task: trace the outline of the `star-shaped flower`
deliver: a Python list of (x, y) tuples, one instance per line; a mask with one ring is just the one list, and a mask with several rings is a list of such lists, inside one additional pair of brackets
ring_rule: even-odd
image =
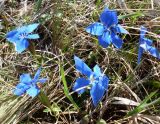
[(146, 52), (144, 51), (148, 52), (153, 56), (159, 59), (160, 59), (160, 54), (156, 48), (152, 46), (153, 41), (147, 38), (145, 38), (145, 33), (146, 35), (147, 29), (145, 27), (141, 26), (140, 33), (139, 45), (138, 56), (138, 63), (139, 65), (143, 52)]
[(110, 10), (107, 8), (100, 14), (100, 22), (96, 22), (90, 25), (86, 28), (86, 31), (91, 34), (94, 35), (98, 36), (99, 44), (103, 47), (105, 48), (108, 47), (112, 42), (114, 46), (119, 49), (122, 47), (123, 41), (117, 34), (121, 33), (128, 34), (128, 31), (123, 28), (119, 23), (118, 25), (118, 20), (117, 13), (116, 11)]
[(39, 35), (37, 34), (31, 34), (38, 26), (39, 24), (37, 23), (33, 23), (35, 24), (32, 24), (24, 26), (21, 27), (11, 31), (6, 34), (6, 36), (7, 40), (15, 45), (15, 50), (19, 53), (23, 52), (27, 47), (28, 49), (29, 44), (28, 39), (38, 39), (39, 37)]
[(40, 89), (39, 85), (40, 85), (46, 82), (46, 80), (48, 79), (44, 78), (39, 79), (41, 70), (41, 68), (39, 68), (36, 73), (33, 79), (32, 80), (30, 74), (22, 74), (20, 77), (20, 82), (15, 88), (13, 92), (15, 95), (20, 96), (24, 94), (25, 93), (26, 93), (33, 98), (34, 97), (38, 95), (40, 91)]
[(95, 65), (93, 69), (93, 71), (79, 58), (76, 56), (74, 56), (75, 64), (76, 68), (80, 73), (85, 75), (87, 78), (88, 79), (84, 78), (80, 78), (82, 77), (76, 79), (76, 81), (73, 87), (73, 90), (78, 92), (78, 94), (82, 94), (86, 89), (83, 87), (89, 86), (91, 87), (90, 92), (90, 93), (94, 106), (97, 106), (98, 104), (101, 100), (105, 92), (108, 88), (109, 78), (101, 72), (101, 71), (98, 65)]

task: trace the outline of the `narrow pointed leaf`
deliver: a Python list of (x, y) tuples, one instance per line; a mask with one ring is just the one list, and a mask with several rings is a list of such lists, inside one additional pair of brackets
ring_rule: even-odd
[[(132, 116), (132, 115), (140, 113), (143, 109), (144, 110), (147, 105), (147, 103), (155, 94), (156, 96), (157, 91), (154, 91), (156, 92), (151, 92), (153, 93), (149, 94), (149, 96), (148, 96), (141, 102), (139, 106), (136, 107), (136, 108), (129, 112), (128, 113), (126, 116), (129, 117), (127, 116)], [(160, 102), (160, 99), (159, 100)]]
[(79, 109), (79, 108), (73, 99), (71, 95), (69, 95), (69, 92), (67, 84), (65, 77), (64, 70), (62, 66), (60, 64), (60, 71), (63, 84), (64, 88), (63, 91), (64, 89), (64, 93), (66, 97), (70, 100), (73, 105), (74, 105), (75, 109)]
[(42, 0), (37, 0), (36, 5), (35, 3), (36, 12), (38, 12), (39, 11), (42, 4)]
[(38, 97), (42, 104), (49, 108), (51, 108), (51, 104), (48, 97), (47, 97), (43, 91), (40, 91), (39, 95), (38, 96)]

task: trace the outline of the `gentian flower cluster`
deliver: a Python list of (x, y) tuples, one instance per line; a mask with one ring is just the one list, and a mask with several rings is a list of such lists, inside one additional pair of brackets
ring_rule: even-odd
[(144, 51), (148, 52), (153, 56), (159, 59), (160, 59), (160, 54), (156, 48), (152, 46), (153, 41), (147, 38), (145, 38), (145, 33), (146, 35), (147, 29), (145, 27), (141, 26), (141, 27), (140, 31), (141, 29), (139, 43), (138, 58), (138, 63), (139, 65), (143, 52), (146, 52)]
[(107, 8), (100, 14), (100, 22), (96, 22), (90, 25), (86, 28), (86, 31), (91, 34), (94, 35), (98, 36), (99, 44), (103, 47), (105, 48), (108, 47), (112, 42), (114, 46), (119, 49), (122, 47), (123, 41), (117, 34), (121, 33), (128, 34), (128, 31), (123, 28), (119, 23), (118, 25), (118, 20), (117, 13), (116, 11), (110, 10)]
[[(85, 88), (83, 88), (90, 85), (91, 86), (90, 93), (94, 106), (97, 106), (98, 104), (101, 100), (105, 92), (108, 88), (109, 79), (106, 75), (102, 73), (98, 65), (95, 65), (93, 69), (93, 71), (79, 58), (76, 56), (74, 56), (74, 59), (76, 68), (79, 72), (87, 77), (87, 79), (85, 78), (81, 78), (81, 77), (77, 79), (76, 80), (76, 81), (73, 87), (73, 90), (78, 92), (78, 94), (83, 94), (81, 93), (85, 92)], [(80, 89), (80, 90), (77, 89), (81, 88)]]
[(30, 74), (22, 74), (20, 77), (20, 82), (15, 88), (13, 92), (15, 95), (20, 96), (26, 93), (33, 98), (39, 94), (40, 93), (40, 89), (39, 84), (41, 85), (41, 84), (45, 83), (47, 79), (45, 78), (43, 78), (39, 79), (41, 70), (41, 68), (39, 68), (36, 73), (33, 79), (31, 78)]
[[(108, 88), (109, 79), (106, 75), (102, 73), (100, 67), (97, 65), (94, 66), (93, 71), (89, 68), (87, 64), (85, 64), (83, 60), (82, 60), (76, 56), (74, 56), (75, 66), (78, 71), (82, 74), (86, 76), (86, 78), (81, 77), (77, 78), (73, 87), (73, 90), (81, 94), (85, 92), (87, 87), (90, 88), (90, 93), (94, 106), (96, 107), (101, 100), (105, 92)], [(117, 12), (106, 8), (100, 15), (100, 22), (96, 22), (90, 25), (86, 28), (86, 31), (91, 34), (94, 35), (98, 36), (98, 40), (100, 45), (105, 48), (106, 48), (112, 43), (117, 49), (121, 48), (123, 44), (123, 40), (119, 37), (119, 34), (123, 33), (124, 34), (128, 34), (128, 31), (123, 28), (118, 22)], [(35, 24), (26, 25), (11, 31), (6, 34), (6, 36), (7, 40), (15, 45), (15, 50), (19, 53), (23, 52), (24, 50), (28, 48), (30, 39), (38, 39), (40, 35), (31, 33), (37, 28), (39, 24), (37, 23), (33, 23)], [(43, 78), (39, 79), (41, 70), (41, 68), (39, 68), (35, 75), (33, 79), (31, 77), (29, 73), (27, 74), (22, 74), (20, 77), (20, 82), (15, 88), (13, 92), (15, 95), (20, 96), (26, 93), (27, 94), (33, 98), (39, 94), (40, 93), (40, 89), (39, 84), (41, 84), (45, 83), (47, 79)], [(145, 38), (145, 33), (146, 35), (147, 30), (146, 28), (142, 26), (141, 29), (140, 37), (139, 41), (138, 60), (138, 64), (139, 64), (143, 53), (148, 52), (153, 56), (159, 59), (160, 59), (160, 54), (156, 48), (152, 46), (153, 41), (149, 39)]]
[(37, 34), (31, 34), (38, 26), (40, 24), (36, 23), (33, 23), (35, 24), (32, 24), (24, 26), (21, 27), (11, 31), (7, 33), (6, 37), (8, 41), (14, 44), (15, 46), (15, 50), (19, 53), (23, 52), (27, 47), (28, 49), (29, 44), (28, 39), (38, 39), (39, 37), (39, 35)]

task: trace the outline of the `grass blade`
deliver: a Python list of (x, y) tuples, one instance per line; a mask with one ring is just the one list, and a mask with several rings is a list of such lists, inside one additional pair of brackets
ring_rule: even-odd
[(144, 16), (144, 14), (140, 12), (134, 12), (134, 13), (123, 15), (118, 16), (118, 18), (119, 20), (132, 17), (139, 17)]
[(76, 109), (80, 109), (79, 108), (75, 102), (74, 101), (71, 95), (69, 95), (69, 92), (67, 84), (65, 77), (64, 70), (62, 66), (60, 64), (60, 71), (62, 80), (64, 87), (64, 93), (65, 95), (70, 101), (74, 106)]
[(38, 12), (40, 9), (42, 2), (42, 0), (37, 0), (35, 7), (36, 8), (36, 12)]
[[(156, 92), (152, 92), (149, 96), (146, 97), (148, 98), (146, 98), (141, 102), (139, 106), (138, 106), (127, 114), (127, 118), (129, 116), (131, 116), (135, 114), (139, 113), (147, 107), (149, 107), (149, 106), (154, 104), (158, 102), (159, 102), (160, 98), (159, 98), (157, 102), (157, 99), (155, 103), (154, 101), (152, 102), (147, 104), (148, 101), (155, 95), (156, 95), (157, 91), (154, 91)], [(151, 105), (151, 103), (152, 103), (152, 104)]]

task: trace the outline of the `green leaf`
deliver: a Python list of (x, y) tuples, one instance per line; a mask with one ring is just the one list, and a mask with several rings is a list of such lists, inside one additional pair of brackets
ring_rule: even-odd
[(74, 105), (75, 109), (79, 109), (79, 108), (73, 99), (71, 95), (69, 95), (69, 92), (67, 84), (65, 77), (64, 70), (62, 66), (60, 64), (60, 70), (62, 81), (64, 86), (64, 90), (63, 88), (65, 96), (70, 100), (73, 105)]
[(46, 113), (47, 113), (51, 112), (50, 108), (46, 108), (42, 111)]
[(59, 106), (55, 103), (53, 103), (51, 107), (52, 111), (56, 116), (60, 114), (58, 113), (62, 111), (61, 110)]
[(42, 3), (42, 0), (37, 0), (35, 5), (36, 11), (37, 13), (39, 11)]
[(156, 91), (154, 92), (153, 92), (142, 101), (139, 106), (136, 107), (136, 108), (129, 112), (128, 113), (126, 116), (128, 117), (129, 116), (133, 116), (131, 115), (138, 114), (139, 113), (147, 107), (156, 103), (159, 102), (160, 98), (159, 98), (157, 102), (157, 100), (147, 104), (148, 101), (155, 95), (156, 95), (157, 91)]
[(80, 121), (80, 124), (89, 124), (89, 115), (85, 115)]
[[(50, 108), (46, 107), (47, 108), (43, 110), (43, 112), (48, 113), (50, 113), (52, 116), (54, 113), (55, 116), (59, 115), (59, 113), (61, 110), (59, 106), (55, 103), (54, 102)], [(53, 113), (53, 114), (52, 115), (52, 113)]]
[(104, 121), (106, 120), (101, 119), (95, 124), (108, 124)]
[(151, 80), (150, 82), (149, 80), (149, 85), (151, 85), (156, 88), (160, 88), (160, 81), (155, 80)]
[(49, 108), (51, 108), (51, 106), (50, 102), (48, 98), (44, 93), (45, 92), (41, 91), (38, 96), (39, 99), (42, 104)]
[(139, 17), (144, 16), (144, 14), (140, 12), (136, 12), (134, 13), (123, 15), (118, 16), (118, 18), (119, 20), (132, 17)]
[(104, 1), (100, 0), (96, 0), (95, 2), (97, 7), (101, 5), (100, 4)]

